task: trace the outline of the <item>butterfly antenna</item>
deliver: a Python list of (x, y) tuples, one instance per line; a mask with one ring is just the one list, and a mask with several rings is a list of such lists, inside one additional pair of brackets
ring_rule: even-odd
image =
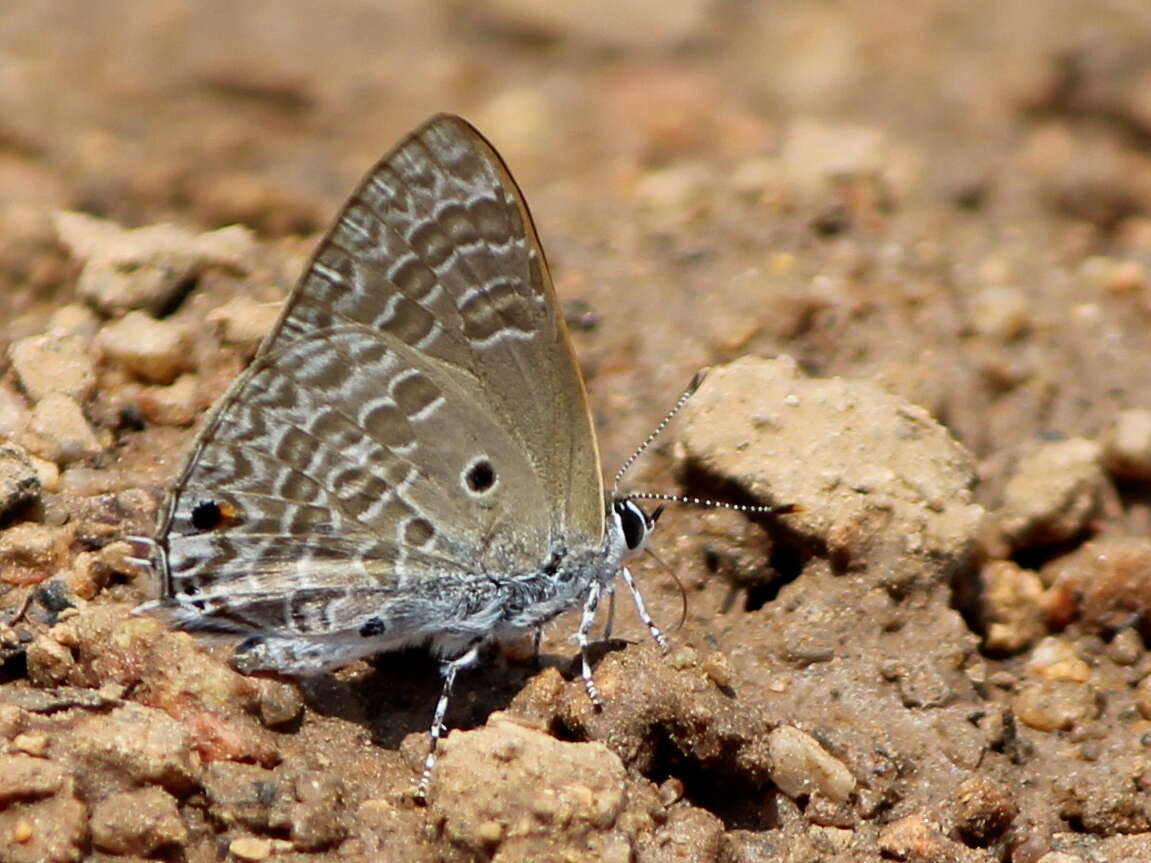
[(635, 492), (620, 496), (619, 500), (650, 500), (695, 505), (711, 508), (720, 508), (755, 514), (772, 514), (776, 515), (803, 512), (806, 508), (800, 504), (760, 505), (746, 505), (689, 496), (657, 492)]
[(641, 455), (660, 435), (699, 388), (706, 376), (706, 369), (696, 373), (688, 387), (681, 395), (673, 406), (647, 437), (624, 463), (615, 476), (613, 482), (613, 492), (617, 490), (621, 479)]

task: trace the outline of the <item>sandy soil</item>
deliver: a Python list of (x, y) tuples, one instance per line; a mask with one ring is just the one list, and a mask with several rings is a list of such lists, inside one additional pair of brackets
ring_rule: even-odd
[[(0, 31), (0, 861), (163, 860), (1009, 861), (1014, 863), (1151, 860), (1151, 500), (1151, 9), (1135, 2), (867, 3), (598, 0), (567, 10), (536, 2), (74, 2), (6, 7)], [(728, 511), (669, 508), (636, 575), (672, 646), (661, 655), (621, 595), (613, 638), (595, 651), (604, 711), (593, 711), (578, 677), (569, 615), (547, 630), (540, 667), (516, 644), (461, 677), (427, 807), (411, 795), (439, 685), (435, 664), (418, 652), (387, 656), (300, 684), (243, 677), (227, 667), (228, 645), (204, 645), (129, 611), (157, 588), (129, 563), (124, 535), (145, 533), (204, 412), (251, 355), (319, 235), (359, 176), (405, 132), (438, 110), (465, 114), (498, 145), (527, 194), (572, 320), (610, 475), (703, 365), (716, 367), (674, 428), (628, 477), (629, 487), (803, 507), (792, 515), (754, 519)]]

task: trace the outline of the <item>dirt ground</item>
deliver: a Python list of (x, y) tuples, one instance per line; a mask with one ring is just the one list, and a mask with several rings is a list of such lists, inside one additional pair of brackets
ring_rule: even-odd
[[(1151, 860), (1151, 114), (1151, 7), (1139, 2), (837, 3), (674, 0), (368, 2), (61, 0), (5, 4), (0, 37), (0, 861), (128, 860), (654, 861), (1006, 861), (1017, 863)], [(715, 367), (680, 419), (627, 477), (627, 486), (739, 501), (796, 503), (800, 511), (772, 518), (670, 506), (635, 574), (672, 645), (665, 655), (651, 642), (621, 589), (613, 638), (595, 651), (604, 711), (594, 712), (579, 679), (570, 613), (546, 630), (540, 664), (514, 644), (460, 677), (427, 807), (412, 798), (440, 681), (434, 662), (413, 650), (295, 684), (240, 676), (228, 667), (229, 644), (205, 644), (131, 613), (157, 586), (129, 561), (124, 535), (147, 534), (204, 413), (252, 354), (322, 231), (362, 173), (404, 133), (440, 110), (464, 114), (500, 148), (528, 197), (575, 335), (610, 476), (702, 366)]]

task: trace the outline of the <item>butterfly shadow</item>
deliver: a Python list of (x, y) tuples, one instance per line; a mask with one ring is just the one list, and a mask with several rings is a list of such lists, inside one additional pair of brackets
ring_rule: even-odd
[[(318, 714), (358, 724), (370, 731), (375, 744), (391, 749), (398, 748), (408, 734), (428, 732), (442, 686), (441, 663), (420, 647), (381, 655), (344, 670), (300, 681), (308, 706)], [(456, 680), (446, 716), (447, 728), (467, 730), (482, 726), (493, 712), (507, 709), (533, 676), (550, 667), (557, 668), (567, 680), (580, 678), (578, 652), (542, 652), (538, 657), (521, 660), (505, 656), (493, 645), (485, 649), (476, 665), (462, 670)], [(618, 639), (592, 643), (589, 653), (594, 668), (606, 653), (625, 648), (630, 642)]]

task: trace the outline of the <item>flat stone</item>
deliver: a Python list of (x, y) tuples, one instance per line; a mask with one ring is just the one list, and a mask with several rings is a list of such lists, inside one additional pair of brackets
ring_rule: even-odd
[(96, 456), (102, 452), (103, 448), (75, 399), (63, 393), (50, 393), (36, 404), (22, 442), (26, 449), (33, 454), (60, 465)]
[(20, 385), (33, 401), (38, 401), (50, 393), (62, 393), (82, 400), (91, 393), (95, 385), (95, 371), (86, 342), (80, 337), (48, 334), (28, 337), (14, 342), (9, 349), (9, 355)]
[(135, 308), (159, 314), (186, 285), (208, 266), (218, 265), (237, 267), (254, 244), (252, 232), (244, 228), (233, 226), (198, 235), (168, 223), (131, 229), (81, 213), (64, 211), (54, 215), (57, 236), (76, 258), (85, 262), (78, 281), (78, 294), (107, 314), (120, 314)]
[(63, 786), (68, 776), (67, 771), (57, 763), (40, 758), (23, 755), (0, 755), (0, 807), (5, 807), (16, 801), (36, 799), (50, 796), (58, 792)]

